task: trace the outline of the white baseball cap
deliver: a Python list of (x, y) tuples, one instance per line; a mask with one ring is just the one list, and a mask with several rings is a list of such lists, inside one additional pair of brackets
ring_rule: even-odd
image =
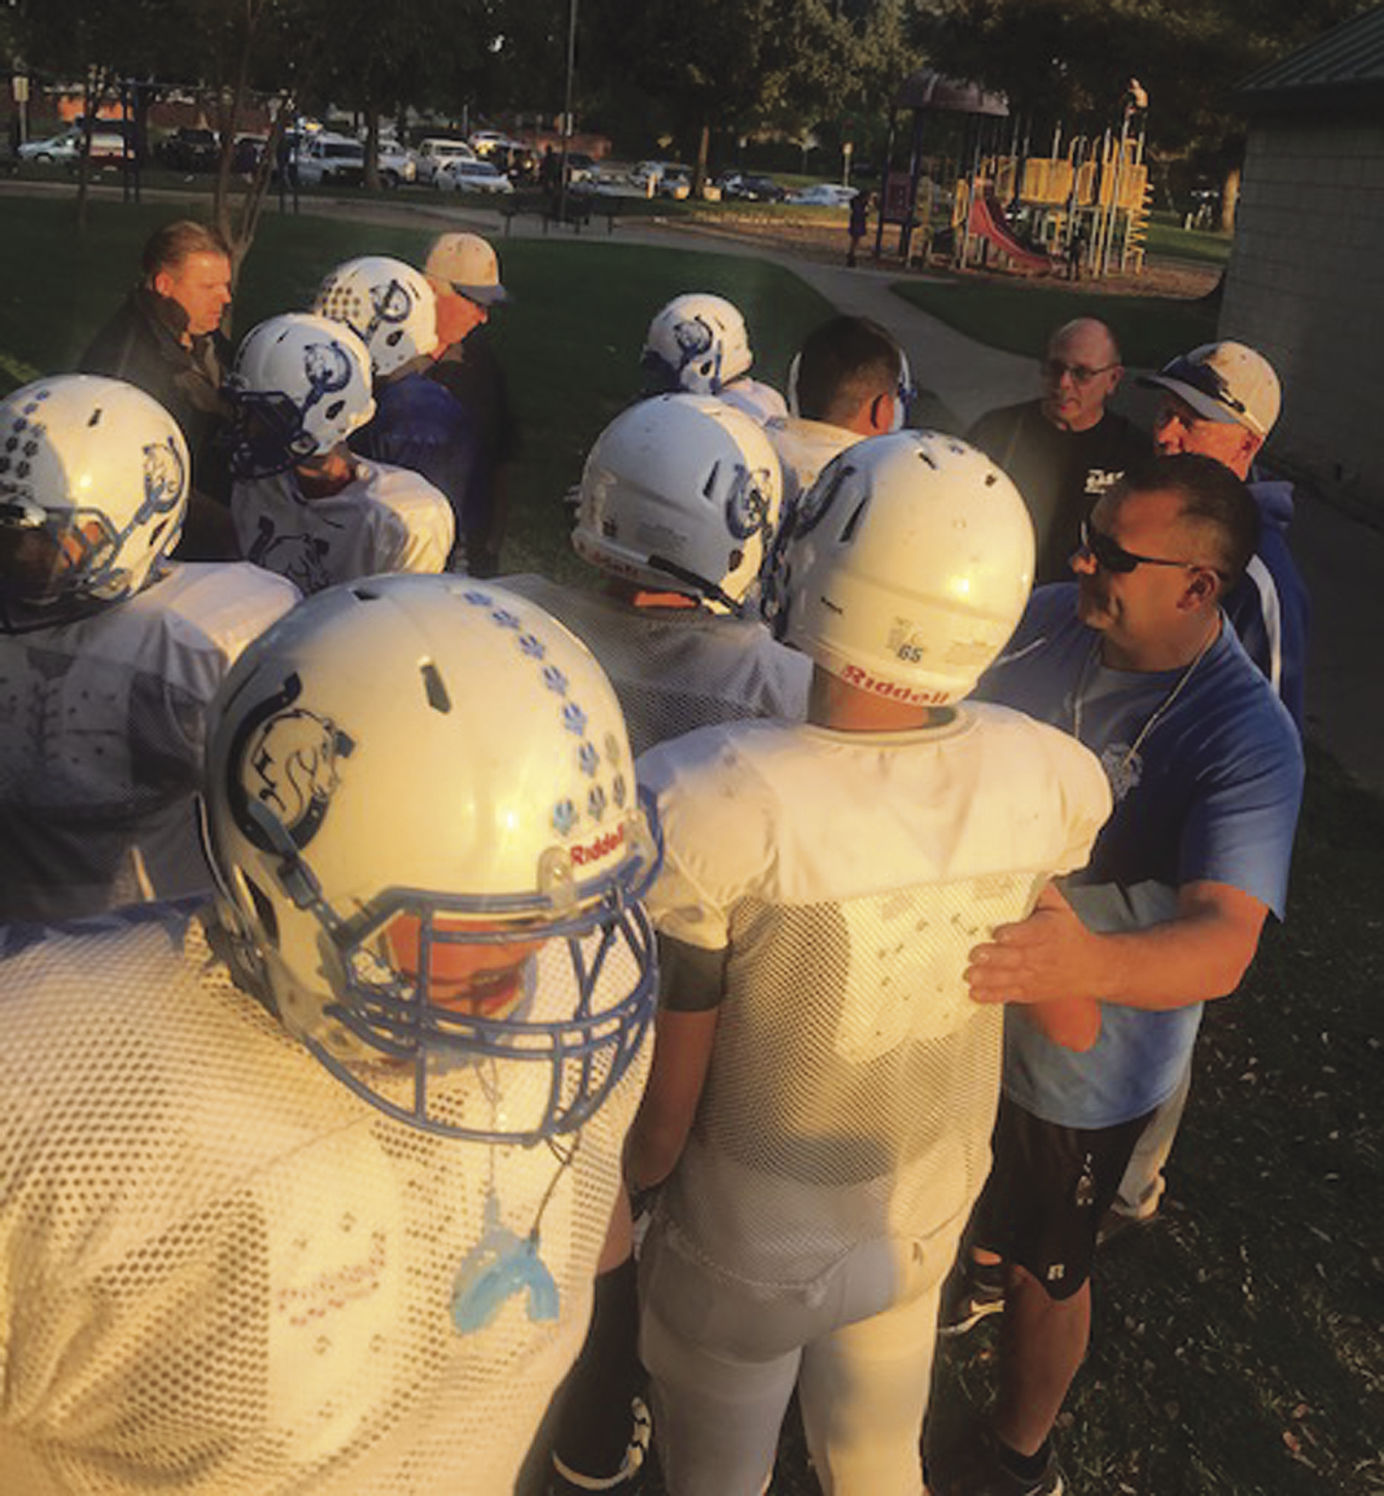
[(1267, 437), (1277, 419), (1282, 401), (1279, 381), (1272, 366), (1258, 352), (1238, 342), (1226, 341), (1203, 345), (1168, 362), (1158, 374), (1141, 377), (1140, 384), (1170, 390), (1203, 418), (1222, 424), (1238, 423), (1262, 438)]
[(442, 234), (432, 245), (424, 269), (428, 276), (449, 283), (456, 292), (481, 305), (488, 306), (508, 300), (508, 293), (500, 281), (498, 259), (492, 246), (481, 236), (463, 232)]

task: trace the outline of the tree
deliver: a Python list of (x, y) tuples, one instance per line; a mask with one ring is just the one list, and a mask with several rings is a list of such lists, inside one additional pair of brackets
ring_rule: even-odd
[(11, 13), (11, 45), (32, 69), (67, 80), (83, 80), (83, 136), (78, 163), (77, 223), (82, 230), (87, 224), (90, 137), (97, 114), (116, 78), (149, 75), (158, 66), (175, 26), (175, 0), (129, 0), (129, 5), (94, 4), (87, 0), (18, 0)]
[(1069, 130), (1103, 128), (1114, 121), (1130, 77), (1137, 78), (1150, 94), (1149, 142), (1168, 152), (1196, 146), (1217, 156), (1226, 169), (1237, 168), (1243, 153), (1243, 123), (1234, 106), (1233, 93), (1238, 82), (1258, 67), (1293, 50), (1340, 21), (1368, 7), (1368, 0), (938, 0), (916, 14), (914, 35), (941, 71), (1006, 93), (1012, 109), (1036, 121), (1065, 122)]
[(692, 6), (681, 0), (658, 0), (633, 8), (618, 0), (588, 0), (581, 13), (586, 35), (600, 36), (600, 48), (585, 49), (587, 65), (610, 85), (631, 86), (651, 102), (650, 120), (664, 114), (678, 140), (695, 145), (698, 188), (705, 173), (709, 136), (713, 122), (744, 129), (777, 112), (803, 113), (825, 107), (854, 46), (849, 23), (831, 12), (824, 0), (703, 0)]

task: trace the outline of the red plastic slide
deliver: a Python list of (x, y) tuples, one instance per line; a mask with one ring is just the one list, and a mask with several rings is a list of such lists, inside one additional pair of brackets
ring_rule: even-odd
[(1048, 255), (1032, 251), (1021, 244), (1009, 229), (1002, 206), (992, 191), (986, 190), (984, 194), (973, 199), (970, 211), (969, 231), (986, 239), (1020, 268), (1050, 272), (1054, 263)]

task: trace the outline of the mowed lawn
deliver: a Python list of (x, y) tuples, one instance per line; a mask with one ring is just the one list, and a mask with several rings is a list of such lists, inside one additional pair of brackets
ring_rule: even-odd
[(1184, 298), (1104, 295), (1094, 296), (1078, 287), (1059, 290), (1049, 282), (1029, 287), (1021, 281), (1005, 284), (976, 279), (936, 278), (926, 281), (902, 281), (891, 286), (895, 294), (976, 340), (1030, 357), (1043, 348), (1054, 327), (1079, 316), (1098, 316), (1112, 328), (1118, 338), (1125, 364), (1132, 368), (1157, 368), (1179, 352), (1215, 339), (1217, 310), (1203, 301)]
[[(1116, 1242), (1098, 1263), (1093, 1347), (1058, 1433), (1074, 1496), (1367, 1496), (1384, 1492), (1384, 1136), (1379, 1099), (1384, 1068), (1380, 999), (1384, 976), (1384, 810), (1313, 750), (1286, 926), (1271, 926), (1242, 992), (1207, 1011), (1191, 1102), (1170, 1172), (1170, 1199), (1160, 1224)], [(617, 234), (500, 243), (505, 277), (517, 299), (493, 324), (524, 426), (525, 452), (515, 475), (515, 540), (506, 558), (512, 567), (569, 567), (561, 493), (577, 479), (589, 442), (638, 387), (637, 357), (649, 314), (675, 292), (698, 287), (728, 294), (747, 311), (763, 376), (780, 384), (792, 349), (829, 308), (790, 273), (759, 262), (621, 244)], [(0, 263), (0, 388), (41, 369), (65, 368), (134, 278), (141, 239), (169, 210), (95, 204), (92, 235), (80, 241), (71, 230), (69, 205), (4, 199)], [(307, 216), (267, 222), (246, 267), (237, 305), (238, 332), (270, 312), (304, 305), (325, 268), (351, 254), (382, 250), (417, 260), (432, 233)], [(933, 1408), (938, 1437), (945, 1443), (985, 1405), (994, 1381), (994, 1322), (940, 1354)], [(1025, 293), (1022, 287), (914, 287), (940, 298), (966, 295), (997, 343), (1030, 352), (1060, 316), (1050, 293)], [(795, 1421), (788, 1421), (775, 1496), (811, 1496), (817, 1489)], [(1181, 325), (1167, 327), (1147, 363), (1202, 339)], [(1158, 336), (1156, 306), (1144, 322)], [(1028, 317), (1041, 331), (1013, 330)]]
[[(759, 260), (621, 243), (598, 228), (578, 236), (566, 233), (542, 239), (497, 239), (504, 282), (515, 298), (492, 318), (492, 336), (505, 367), (523, 435), (522, 451), (512, 476), (510, 541), (504, 558), (508, 569), (573, 570), (560, 496), (579, 480), (585, 455), (604, 425), (640, 392), (639, 355), (650, 316), (673, 295), (695, 289), (726, 295), (744, 311), (751, 333), (757, 374), (782, 388), (791, 356), (811, 328), (832, 312), (827, 303), (790, 272)], [(39, 374), (68, 369), (138, 276), (140, 246), (154, 227), (179, 214), (175, 207), (93, 202), (91, 228), (84, 237), (75, 232), (70, 200), (0, 198), (6, 231), (0, 237), (0, 393)], [(393, 254), (419, 265), (442, 221), (422, 218), (419, 230), (334, 217), (266, 214), (242, 272), (233, 311), (233, 333), (238, 336), (268, 315), (307, 308), (324, 273), (343, 259), (366, 253)]]

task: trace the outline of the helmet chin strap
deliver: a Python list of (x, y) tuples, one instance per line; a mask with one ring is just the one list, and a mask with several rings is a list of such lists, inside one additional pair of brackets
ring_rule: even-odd
[(743, 613), (743, 603), (734, 599), (717, 584), (669, 559), (651, 554), (646, 559), (647, 565), (695, 588), (699, 595), (710, 601), (716, 602), (727, 608), (733, 614), (740, 617)]

